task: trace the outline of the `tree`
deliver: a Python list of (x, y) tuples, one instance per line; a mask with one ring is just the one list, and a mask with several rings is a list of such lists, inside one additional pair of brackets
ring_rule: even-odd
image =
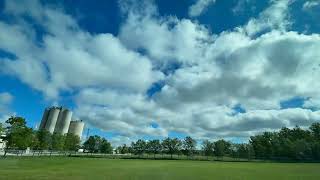
[(319, 141), (320, 141), (320, 123), (314, 123), (310, 126), (309, 130), (310, 128), (312, 135), (314, 138), (315, 139)]
[(146, 151), (147, 145), (146, 147), (146, 142), (144, 140), (140, 139), (138, 141), (134, 142), (133, 141), (131, 145), (133, 153), (137, 155), (141, 155)]
[(271, 158), (273, 155), (273, 147), (272, 140), (277, 138), (275, 133), (265, 132), (261, 135), (258, 135), (250, 137), (250, 144), (252, 145), (255, 152), (256, 157), (259, 158)]
[(121, 145), (123, 146), (118, 146), (117, 149), (117, 153), (121, 154), (125, 154), (129, 153), (129, 147), (125, 144)]
[(99, 148), (99, 151), (102, 153), (106, 153), (111, 154), (113, 151), (113, 149), (110, 142), (109, 142), (104, 138), (102, 138)]
[(65, 139), (64, 149), (68, 151), (75, 151), (79, 149), (80, 145), (80, 137), (71, 133), (67, 133)]
[(159, 140), (152, 140), (147, 143), (148, 151), (154, 154), (154, 157), (155, 159), (155, 155), (161, 152), (162, 148), (161, 144)]
[(3, 139), (6, 141), (6, 145), (5, 156), (7, 151), (10, 148), (22, 150), (25, 150), (26, 148), (31, 146), (33, 139), (33, 131), (32, 129), (27, 127), (26, 124), (25, 118), (12, 116), (5, 122), (8, 124), (6, 137)]
[(60, 151), (64, 149), (64, 148), (66, 137), (65, 135), (62, 135), (58, 133), (54, 133), (53, 135), (52, 133), (51, 144), (51, 149), (54, 150)]
[(315, 160), (320, 160), (320, 142), (313, 142), (311, 149), (312, 153), (312, 158)]
[(5, 132), (5, 128), (4, 128), (2, 123), (0, 123), (0, 142), (2, 140), (2, 136)]
[(3, 134), (5, 129), (4, 128), (2, 123), (0, 123), (0, 136)]
[(36, 132), (37, 144), (35, 147), (36, 149), (41, 150), (48, 150), (51, 144), (52, 137), (50, 133), (51, 132), (49, 132), (45, 130), (39, 130)]
[(228, 142), (222, 139), (223, 140), (219, 140), (215, 142), (214, 143), (214, 154), (218, 157), (222, 157), (226, 154), (230, 152), (230, 147), (232, 145)]
[(238, 144), (237, 147), (237, 154), (239, 158), (244, 158), (251, 159), (254, 154), (252, 146), (249, 144), (244, 143), (242, 144)]
[(181, 150), (181, 146), (182, 144), (180, 140), (176, 138), (174, 138), (172, 139), (168, 137), (169, 138), (164, 139), (162, 143), (162, 146), (166, 153), (170, 154), (172, 160), (173, 157), (173, 154), (177, 153)]
[(89, 152), (91, 153), (95, 152), (96, 146), (96, 140), (95, 136), (91, 136), (84, 142), (83, 146), (84, 144), (84, 149)]
[(188, 136), (184, 139), (183, 143), (184, 153), (185, 151), (186, 155), (190, 156), (193, 155), (194, 151), (195, 153), (196, 147), (197, 142), (189, 136)]
[(84, 149), (89, 152), (92, 153), (96, 153), (100, 151), (100, 146), (102, 142), (103, 139), (99, 136), (97, 135), (93, 135), (95, 136), (90, 136), (84, 143)]
[(202, 150), (204, 154), (204, 155), (208, 157), (213, 155), (214, 153), (214, 143), (213, 143), (208, 140), (204, 140), (202, 144)]
[(295, 157), (296, 160), (300, 160), (307, 159), (311, 158), (312, 154), (312, 149), (310, 145), (310, 143), (309, 143), (304, 139), (300, 139), (296, 141), (295, 141), (294, 145)]

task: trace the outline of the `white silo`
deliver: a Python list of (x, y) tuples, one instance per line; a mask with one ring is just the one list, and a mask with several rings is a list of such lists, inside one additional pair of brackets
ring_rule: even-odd
[(58, 118), (54, 131), (54, 132), (64, 135), (62, 134), (66, 134), (68, 131), (72, 116), (72, 111), (63, 108), (62, 110), (61, 108)]
[(47, 121), (45, 125), (45, 129), (51, 133), (53, 133), (55, 128), (55, 127), (59, 114), (61, 108), (56, 107), (52, 107), (50, 110), (49, 115)]
[(45, 128), (46, 123), (49, 115), (49, 110), (51, 109), (46, 108), (43, 114), (43, 115), (39, 128), (40, 130)]
[(79, 136), (81, 140), (81, 138), (84, 126), (84, 122), (81, 121), (83, 120), (80, 120), (76, 121), (71, 121), (68, 132), (69, 133)]

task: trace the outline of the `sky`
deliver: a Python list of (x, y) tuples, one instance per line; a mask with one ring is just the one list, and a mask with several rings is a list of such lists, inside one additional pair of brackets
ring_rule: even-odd
[(250, 136), (266, 131), (275, 131), (283, 127), (293, 127), (297, 125), (303, 128), (320, 121), (320, 23), (320, 0), (148, 0), (136, 1), (130, 0), (90, 1), (24, 0), (0, 0), (0, 123), (12, 115), (25, 117), (30, 127), (37, 128), (45, 108), (53, 105), (67, 107), (72, 110), (75, 118), (82, 119), (86, 124), (84, 135), (89, 128), (90, 135), (96, 134), (106, 137), (115, 145), (131, 142), (140, 138), (147, 139), (190, 136), (199, 141), (207, 139), (212, 140), (223, 138), (236, 142), (246, 142)]

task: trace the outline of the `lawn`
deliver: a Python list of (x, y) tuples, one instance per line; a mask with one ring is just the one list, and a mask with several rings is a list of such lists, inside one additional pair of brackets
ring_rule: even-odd
[(119, 179), (153, 180), (164, 179), (162, 180), (175, 179), (189, 180), (212, 179), (222, 180), (224, 179), (231, 180), (235, 179), (248, 180), (250, 179), (255, 180), (272, 180), (279, 179), (283, 180), (287, 179), (293, 180), (295, 179), (304, 180), (320, 180), (320, 164), (286, 163), (259, 163), (237, 162), (219, 162), (197, 161), (171, 160), (136, 160), (114, 159), (92, 158), (45, 157), (13, 158), (0, 159), (0, 179), (8, 179), (12, 180), (27, 179), (33, 180), (40, 179), (60, 179), (77, 180), (88, 179), (93, 180), (104, 179), (121, 180)]

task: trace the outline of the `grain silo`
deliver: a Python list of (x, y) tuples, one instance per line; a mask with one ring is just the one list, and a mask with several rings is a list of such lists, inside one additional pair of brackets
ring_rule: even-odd
[(43, 116), (40, 124), (39, 129), (44, 129), (48, 118), (50, 109), (48, 108), (46, 108), (43, 114)]
[(72, 111), (68, 110), (69, 109), (62, 108), (60, 111), (55, 127), (54, 132), (57, 133), (62, 134), (62, 135), (67, 133), (68, 131), (72, 116)]
[(75, 120), (71, 121), (68, 132), (69, 133), (79, 136), (81, 140), (81, 138), (84, 126), (84, 122), (82, 122), (82, 120), (73, 121)]
[(52, 107), (51, 109), (50, 107), (50, 110), (48, 118), (45, 124), (45, 130), (50, 131), (48, 132), (53, 133), (55, 128), (55, 127), (59, 114), (61, 108), (56, 107)]

